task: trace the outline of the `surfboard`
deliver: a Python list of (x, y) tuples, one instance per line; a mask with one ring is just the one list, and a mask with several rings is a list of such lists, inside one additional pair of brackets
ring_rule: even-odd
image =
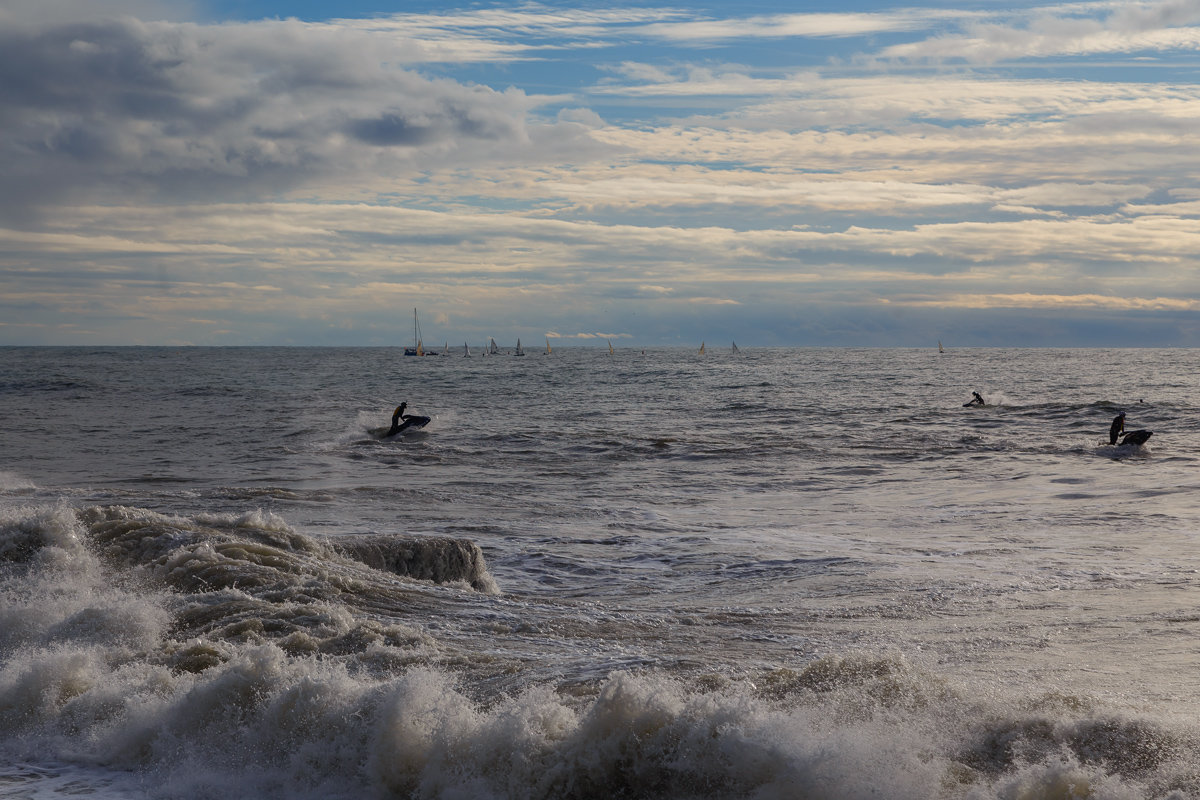
[(1153, 431), (1141, 430), (1136, 430), (1125, 434), (1120, 445), (1131, 445), (1138, 446), (1142, 445), (1153, 435)]

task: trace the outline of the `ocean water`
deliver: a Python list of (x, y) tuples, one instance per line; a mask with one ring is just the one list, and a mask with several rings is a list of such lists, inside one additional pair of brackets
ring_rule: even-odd
[[(821, 349), (556, 349), (552, 355), (404, 358), (398, 349), (220, 348), (0, 348), (0, 798), (598, 798), (1200, 798), (1200, 405), (1194, 395), (1200, 350)], [(1119, 410), (1154, 436), (1141, 448), (1108, 445), (1108, 424)], [(400, 401), (433, 421), (390, 441), (376, 436)], [(989, 405), (964, 408), (975, 389)]]

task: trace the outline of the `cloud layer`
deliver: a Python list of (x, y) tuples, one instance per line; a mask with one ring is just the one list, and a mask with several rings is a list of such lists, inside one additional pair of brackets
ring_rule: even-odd
[[(529, 5), (310, 23), (287, 19), (211, 24), (169, 18), (149, 4), (72, 17), (51, 4), (0, 9), (0, 343), (402, 344), (405, 310), (420, 306), (454, 341), (494, 335), (616, 338), (650, 345), (727, 337), (758, 344), (926, 344), (939, 338), (972, 344), (1200, 344), (1197, 301), (1200, 87), (1179, 77), (1200, 46), (1200, 2), (1086, 3), (997, 11), (931, 9), (744, 17), (650, 7), (588, 10)], [(1101, 319), (1113, 341), (1094, 340)]]

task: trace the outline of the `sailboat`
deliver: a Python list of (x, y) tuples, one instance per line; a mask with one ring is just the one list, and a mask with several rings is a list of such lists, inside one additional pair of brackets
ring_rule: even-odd
[(610, 356), (614, 356), (614, 352), (613, 347), (611, 343), (611, 340), (608, 340), (608, 347)]
[(546, 347), (545, 354), (549, 356), (552, 352), (548, 337), (546, 337)]
[(706, 350), (705, 349), (705, 344), (702, 340), (702, 343), (699, 350), (699, 354), (705, 354)]
[(740, 351), (735, 341), (732, 344), (731, 353), (736, 354), (740, 352)]
[(519, 337), (518, 338), (515, 351), (512, 355), (519, 356), (524, 356), (525, 354), (522, 348)]
[(945, 352), (941, 342), (939, 339), (938, 344), (938, 349), (939, 353), (943, 353)]
[(485, 348), (485, 352), (490, 355), (496, 355), (500, 353), (500, 351), (493, 337), (489, 339), (489, 345)]
[(468, 345), (465, 341), (464, 344), (464, 349), (463, 356), (468, 358), (472, 356)]
[(405, 347), (404, 356), (420, 356), (424, 355), (418, 318), (416, 307), (413, 311), (414, 323), (414, 347)]

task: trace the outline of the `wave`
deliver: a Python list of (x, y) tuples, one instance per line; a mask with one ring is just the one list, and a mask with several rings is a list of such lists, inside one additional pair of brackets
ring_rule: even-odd
[(32, 795), (40, 772), (19, 765), (42, 757), (140, 776), (145, 795), (177, 798), (321, 797), (506, 798), (970, 798), (1007, 797), (1180, 798), (1200, 792), (1197, 733), (1074, 696), (1014, 698), (959, 688), (895, 654), (854, 653), (821, 657), (797, 668), (672, 675), (663, 670), (617, 671), (594, 682), (532, 682), (494, 694), (480, 675), (514, 668), (495, 652), (457, 653), (435, 637), (435, 616), (446, 611), (418, 591), (436, 581), (495, 589), (478, 550), (468, 541), (374, 535), (332, 542), (295, 533), (282, 518), (260, 511), (175, 517), (124, 506), (11, 508), (0, 519), (0, 751), (12, 768), (0, 767), (0, 780)]
[(403, 576), (440, 583), (466, 582), (475, 590), (495, 595), (500, 591), (487, 569), (480, 548), (468, 539), (434, 538), (403, 538), (392, 535), (372, 535), (349, 538), (330, 543), (334, 550), (374, 568)]
[(374, 536), (360, 546), (336, 547), (328, 541), (295, 533), (281, 518), (267, 512), (171, 517), (144, 509), (108, 505), (75, 511), (64, 507), (10, 510), (0, 524), (0, 564), (4, 574), (3, 604), (0, 608), (0, 653), (32, 647), (53, 648), (65, 642), (118, 641), (150, 651), (145, 657), (174, 669), (199, 672), (228, 659), (242, 646), (273, 643), (291, 654), (334, 654), (370, 659), (378, 647), (408, 649), (429, 644), (429, 638), (417, 627), (397, 621), (430, 603), (420, 586), (441, 583), (490, 594), (498, 591), (477, 546), (465, 540), (425, 540), (402, 536)]
[(7, 470), (0, 470), (0, 492), (7, 493), (26, 492), (37, 488), (34, 483), (15, 472)]
[[(522, 669), (479, 638), (473, 651), (439, 638), (439, 617), (456, 609), (437, 600), (439, 591), (484, 601), (496, 588), (478, 548), (466, 539), (373, 535), (332, 540), (300, 534), (269, 511), (173, 516), (128, 506), (60, 507), (17, 507), (0, 512), (0, 764), (0, 782), (33, 797), (41, 780), (49, 793), (62, 789), (37, 764), (49, 757), (75, 766), (73, 792), (89, 784), (98, 797), (245, 798), (603, 798), (1069, 798), (1181, 798), (1200, 794), (1200, 733), (1163, 719), (1137, 715), (1088, 698), (1049, 694), (1025, 698), (957, 686), (895, 653), (858, 652), (824, 656), (799, 666), (718, 671), (620, 670), (591, 681), (515, 681), (490, 689), (489, 676)], [(110, 773), (139, 775), (140, 794), (111, 788)]]
[(800, 672), (779, 671), (756, 683), (716, 678), (692, 683), (655, 674), (615, 673), (582, 699), (543, 685), (481, 704), (447, 672), (418, 666), (382, 680), (355, 673), (335, 662), (290, 658), (273, 646), (252, 647), (201, 676), (132, 669), (104, 674), (103, 659), (65, 656), (27, 663), (19, 681), (0, 673), (5, 734), (20, 727), (28, 747), (44, 746), (53, 735), (71, 737), (75, 757), (145, 775), (149, 795), (174, 798), (261, 797), (562, 798), (896, 798), (1185, 798), (1200, 789), (1193, 765), (1194, 742), (1165, 725), (1135, 718), (1095, 713), (1069, 697), (1008, 709), (972, 702), (896, 658), (826, 658)]

